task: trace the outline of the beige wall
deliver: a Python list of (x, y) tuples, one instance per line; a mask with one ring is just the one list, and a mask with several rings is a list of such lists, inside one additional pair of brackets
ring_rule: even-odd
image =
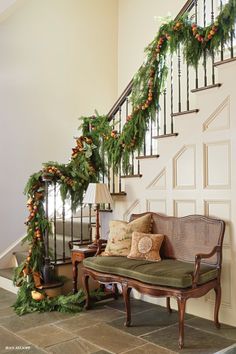
[(0, 64), (0, 117), (1, 121), (0, 140), (1, 167), (0, 184), (1, 206), (0, 251), (6, 248), (10, 243), (23, 235), (25, 231), (24, 220), (26, 216), (25, 199), (22, 192), (29, 175), (41, 168), (41, 163), (51, 160), (65, 162), (69, 160), (71, 148), (74, 144), (73, 136), (77, 134), (78, 116), (93, 114), (95, 108), (102, 113), (106, 113), (109, 109), (117, 96), (117, 0), (19, 0), (7, 14), (0, 14), (0, 45), (1, 49)]
[(131, 79), (142, 63), (144, 58), (144, 49), (153, 39), (160, 25), (159, 17), (165, 17), (169, 14), (174, 18), (186, 1), (184, 0), (168, 0), (164, 1), (160, 0), (119, 0), (119, 22), (118, 57), (118, 92), (121, 93)]

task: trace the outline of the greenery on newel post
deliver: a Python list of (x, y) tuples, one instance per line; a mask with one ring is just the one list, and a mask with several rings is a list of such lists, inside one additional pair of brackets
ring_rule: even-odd
[(27, 242), (29, 246), (28, 254), (26, 258), (19, 266), (15, 268), (14, 280), (14, 284), (20, 288), (17, 295), (17, 300), (14, 306), (16, 312), (21, 315), (28, 312), (41, 311), (50, 311), (54, 310), (61, 311), (81, 311), (80, 305), (84, 298), (82, 291), (75, 295), (66, 297), (60, 296), (55, 299), (49, 299), (43, 290), (43, 284), (44, 280), (42, 274), (45, 256), (45, 252), (44, 235), (51, 232), (51, 225), (45, 214), (45, 178), (49, 185), (56, 182), (60, 187), (61, 198), (64, 200), (68, 197), (72, 198), (72, 203), (74, 210), (82, 201), (84, 192), (90, 182), (97, 182), (103, 170), (104, 165), (97, 150), (99, 149), (94, 143), (91, 137), (82, 136), (76, 139), (76, 145), (72, 152), (72, 156), (70, 161), (67, 165), (54, 162), (49, 162), (44, 164), (42, 170), (32, 175), (28, 181), (24, 191), (28, 199), (27, 204), (29, 215), (26, 221), (27, 233), (23, 240), (23, 243)]

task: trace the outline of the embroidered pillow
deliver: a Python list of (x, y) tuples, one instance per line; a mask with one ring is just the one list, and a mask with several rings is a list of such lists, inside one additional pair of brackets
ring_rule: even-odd
[(106, 248), (102, 255), (105, 256), (128, 256), (129, 252), (130, 252), (131, 246), (132, 233), (135, 231), (147, 233), (150, 232), (152, 224), (152, 219), (151, 214), (147, 214), (143, 216), (136, 219), (129, 223), (124, 221), (111, 221), (109, 225), (110, 227), (110, 231), (108, 240)]
[(159, 253), (162, 242), (164, 238), (164, 235), (160, 234), (150, 234), (138, 232), (133, 232), (132, 237), (131, 251), (127, 257), (129, 258), (136, 259), (145, 259), (151, 261), (160, 261), (161, 259), (160, 255)]

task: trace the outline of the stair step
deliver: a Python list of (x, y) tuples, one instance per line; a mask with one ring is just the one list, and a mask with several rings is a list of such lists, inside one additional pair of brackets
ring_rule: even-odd
[(7, 279), (11, 280), (13, 279), (14, 269), (15, 268), (7, 268), (3, 269), (0, 269), (0, 276)]
[(16, 259), (17, 265), (20, 265), (27, 257), (28, 253), (24, 251), (20, 252), (14, 252), (13, 255), (14, 255)]
[(190, 114), (194, 113), (198, 113), (199, 111), (199, 109), (192, 109), (194, 110), (189, 110), (173, 113), (172, 112), (171, 116), (174, 117), (182, 115)]
[(200, 92), (201, 91), (210, 89), (220, 87), (223, 85), (220, 83), (218, 83), (216, 84), (209, 85), (194, 89), (191, 90), (192, 93)]
[(155, 158), (159, 158), (160, 155), (143, 155), (141, 156), (137, 156), (136, 159), (148, 159)]
[(153, 138), (151, 139), (160, 139), (164, 138), (175, 137), (179, 135), (179, 133), (171, 133), (169, 134), (165, 134), (151, 137)]
[(114, 211), (111, 209), (99, 209), (99, 212), (106, 213), (110, 213)]
[(121, 191), (123, 192), (111, 193), (110, 192), (111, 196), (126, 196), (127, 194), (128, 193)]
[(141, 178), (142, 176), (142, 174), (134, 174), (132, 175), (123, 175), (119, 177), (121, 178)]
[(215, 62), (214, 65), (215, 67), (228, 63), (235, 61), (236, 61), (236, 57), (232, 57), (232, 58), (225, 59), (221, 61)]

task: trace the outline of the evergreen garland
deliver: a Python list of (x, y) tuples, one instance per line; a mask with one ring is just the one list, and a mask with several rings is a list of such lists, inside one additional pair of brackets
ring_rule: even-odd
[(171, 20), (161, 26), (156, 36), (146, 49), (146, 60), (134, 77), (131, 96), (132, 113), (128, 116), (121, 132), (111, 127), (108, 117), (96, 115), (91, 117), (82, 117), (82, 136), (76, 139), (76, 145), (72, 150), (71, 160), (67, 165), (54, 162), (45, 163), (42, 170), (30, 176), (25, 189), (25, 193), (28, 198), (27, 206), (29, 210), (29, 215), (26, 222), (27, 226), (27, 234), (23, 241), (29, 243), (29, 251), (26, 259), (15, 271), (14, 283), (20, 287), (14, 308), (19, 315), (29, 311), (73, 310), (74, 298), (79, 304), (81, 292), (77, 298), (61, 297), (54, 299), (48, 299), (43, 296), (40, 302), (33, 300), (31, 291), (40, 289), (42, 285), (41, 273), (44, 257), (44, 245), (43, 236), (46, 231), (50, 233), (50, 223), (46, 218), (43, 204), (45, 199), (45, 179), (50, 183), (56, 182), (60, 184), (60, 190), (63, 201), (70, 195), (74, 210), (82, 200), (84, 192), (90, 182), (98, 182), (101, 173), (105, 173), (104, 157), (106, 154), (108, 161), (108, 168), (112, 166), (117, 171), (121, 162), (124, 173), (128, 173), (130, 169), (129, 161), (131, 153), (136, 150), (140, 151), (148, 127), (149, 119), (154, 119), (159, 106), (159, 98), (164, 88), (168, 71), (165, 62), (166, 55), (170, 52), (175, 54), (181, 44), (186, 63), (196, 67), (203, 54), (210, 55), (219, 50), (219, 46), (225, 46), (230, 37), (230, 33), (236, 20), (236, 0), (229, 0), (213, 23), (203, 28), (194, 23), (185, 15), (175, 20)]

